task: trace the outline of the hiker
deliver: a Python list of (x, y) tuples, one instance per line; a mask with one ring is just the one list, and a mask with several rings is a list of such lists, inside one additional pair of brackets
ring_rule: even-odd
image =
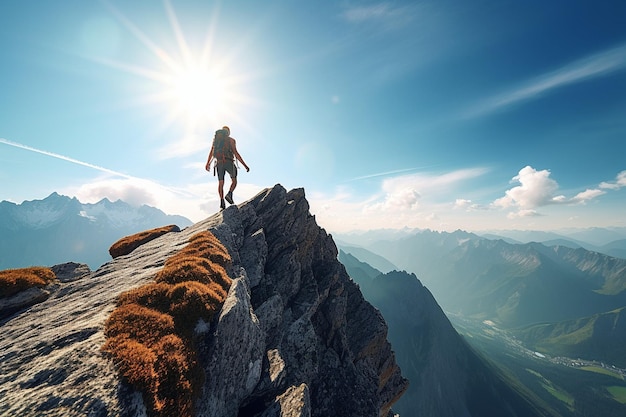
[[(208, 158), (205, 169), (210, 172), (211, 159), (215, 158), (216, 162), (214, 169), (214, 176), (217, 171), (218, 181), (218, 191), (220, 199), (220, 208), (225, 209), (225, 200), (230, 204), (234, 204), (232, 193), (235, 189), (237, 185), (237, 171), (236, 160), (242, 163), (248, 173), (250, 169), (238, 152), (236, 146), (236, 142), (234, 138), (230, 137), (230, 128), (227, 126), (223, 126), (222, 129), (217, 130), (214, 137), (213, 142)], [(225, 172), (229, 173), (231, 180), (231, 184), (228, 193), (224, 197), (224, 182)]]

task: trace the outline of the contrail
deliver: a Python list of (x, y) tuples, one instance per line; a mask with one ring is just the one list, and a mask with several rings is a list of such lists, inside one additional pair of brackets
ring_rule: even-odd
[(355, 181), (372, 178), (391, 175), (401, 173), (413, 171), (430, 167), (432, 167), (433, 166), (428, 166), (426, 167), (417, 167), (404, 169), (396, 170), (373, 174), (357, 177), (344, 181), (345, 182), (350, 182)]
[(91, 168), (103, 172), (127, 179), (146, 181), (150, 182), (161, 188), (180, 195), (193, 195), (192, 193), (171, 188), (158, 183), (152, 180), (144, 179), (115, 171), (110, 169), (86, 162), (52, 152), (39, 149), (26, 145), (10, 141), (0, 137), (0, 143), (37, 153), (59, 159), (79, 165)]
[(125, 174), (106, 168), (65, 156), (55, 153), (43, 150), (38, 149), (30, 146), (10, 141), (0, 137), (0, 142), (10, 146), (49, 156), (66, 161), (80, 165), (125, 178), (130, 179), (135, 177)]

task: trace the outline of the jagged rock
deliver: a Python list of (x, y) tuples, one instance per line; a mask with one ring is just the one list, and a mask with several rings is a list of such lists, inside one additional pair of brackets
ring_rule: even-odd
[(233, 416), (237, 415), (240, 403), (249, 396), (257, 384), (261, 374), (262, 358), (264, 347), (264, 336), (250, 304), (249, 290), (245, 274), (233, 281), (229, 294), (223, 305), (215, 330), (202, 340), (201, 352), (199, 356), (204, 364), (207, 377), (205, 383), (201, 400), (197, 402), (196, 409), (198, 415), (210, 417)]
[(44, 287), (32, 287), (6, 298), (0, 298), (0, 320), (9, 317), (16, 312), (46, 300), (58, 285), (54, 282), (53, 284), (49, 284)]
[(222, 212), (222, 223), (213, 231), (229, 250), (234, 261), (234, 268), (254, 271), (252, 280), (249, 274), (242, 277), (250, 283), (252, 305), (263, 334), (263, 366), (255, 390), (241, 402), (242, 415), (250, 415), (286, 402), (277, 401), (292, 387), (306, 387), (305, 403), (310, 405), (310, 416), (340, 415), (345, 416), (386, 416), (393, 402), (406, 390), (407, 382), (402, 377), (386, 337), (387, 328), (379, 312), (365, 301), (358, 288), (337, 260), (337, 250), (331, 237), (317, 225), (301, 188), (287, 192), (281, 185), (261, 193), (237, 210), (234, 206)]
[(62, 282), (69, 282), (73, 281), (87, 277), (91, 275), (91, 271), (88, 265), (71, 262), (53, 266), (51, 269), (55, 274), (58, 280)]
[(309, 392), (308, 388), (306, 384), (302, 384), (297, 387), (289, 387), (285, 392), (285, 393), (277, 397), (274, 403), (262, 413), (260, 417), (311, 417), (311, 408)]
[[(60, 286), (58, 282), (53, 282), (43, 287), (33, 287), (25, 290), (6, 298), (0, 298), (0, 320), (8, 318), (13, 314), (41, 302), (47, 300), (54, 291), (58, 290)], [(50, 268), (55, 274), (58, 281), (63, 282), (68, 282), (86, 277), (90, 275), (91, 271), (87, 265), (70, 262), (53, 266)]]
[(317, 225), (301, 189), (288, 191), (278, 185), (262, 192), (248, 202), (225, 210), (178, 233), (168, 233), (101, 267), (89, 278), (66, 282), (45, 301), (1, 323), (0, 347), (0, 415), (55, 416), (109, 415), (134, 416), (145, 415), (140, 396), (122, 381), (111, 361), (102, 355), (100, 348), (104, 342), (104, 322), (114, 308), (117, 294), (151, 281), (167, 259), (186, 244), (190, 236), (202, 230), (211, 230), (228, 249), (233, 260), (229, 273), (234, 280), (221, 312), (207, 325), (198, 327), (199, 361), (205, 370), (206, 378), (196, 405), (196, 416), (213, 416), (387, 416), (393, 403), (406, 389), (407, 381), (402, 377), (386, 337), (387, 327), (378, 311), (365, 301), (358, 288), (337, 260), (337, 250), (331, 237)]

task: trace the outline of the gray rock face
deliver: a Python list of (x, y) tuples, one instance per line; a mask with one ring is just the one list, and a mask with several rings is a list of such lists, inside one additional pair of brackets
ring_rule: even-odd
[(50, 295), (60, 288), (59, 282), (70, 282), (90, 275), (91, 271), (87, 264), (69, 263), (56, 265), (50, 268), (55, 273), (57, 280), (41, 288), (37, 287), (33, 287), (9, 297), (4, 298), (0, 298), (0, 320), (10, 317), (13, 313), (44, 301), (50, 297)]
[(191, 235), (203, 230), (211, 230), (228, 249), (234, 261), (229, 273), (234, 280), (222, 310), (211, 323), (199, 323), (196, 328), (200, 362), (205, 370), (206, 378), (196, 405), (196, 416), (247, 416), (388, 416), (393, 404), (406, 389), (407, 381), (402, 377), (386, 337), (387, 327), (379, 312), (366, 302), (337, 259), (337, 250), (331, 237), (317, 225), (301, 189), (288, 191), (278, 184), (238, 207), (233, 206), (178, 233), (168, 233), (103, 266), (92, 275), (62, 283), (61, 288), (44, 301), (1, 322), (0, 357), (0, 415), (47, 416), (109, 415), (132, 416), (146, 415), (140, 396), (120, 380), (113, 365), (99, 350), (104, 341), (104, 322), (115, 307), (115, 298), (121, 292), (150, 282), (168, 257), (183, 247)]
[(69, 282), (77, 280), (83, 278), (88, 277), (91, 273), (89, 266), (85, 264), (81, 264), (73, 262), (52, 266), (51, 269), (55, 274), (58, 280), (62, 282)]

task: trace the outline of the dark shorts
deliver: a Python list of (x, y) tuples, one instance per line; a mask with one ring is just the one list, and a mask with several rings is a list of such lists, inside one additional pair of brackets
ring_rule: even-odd
[(228, 172), (230, 176), (231, 180), (232, 179), (237, 177), (237, 169), (234, 163), (234, 161), (227, 161), (223, 164), (217, 164), (217, 173), (218, 179), (219, 181), (223, 181), (225, 177), (225, 173)]

